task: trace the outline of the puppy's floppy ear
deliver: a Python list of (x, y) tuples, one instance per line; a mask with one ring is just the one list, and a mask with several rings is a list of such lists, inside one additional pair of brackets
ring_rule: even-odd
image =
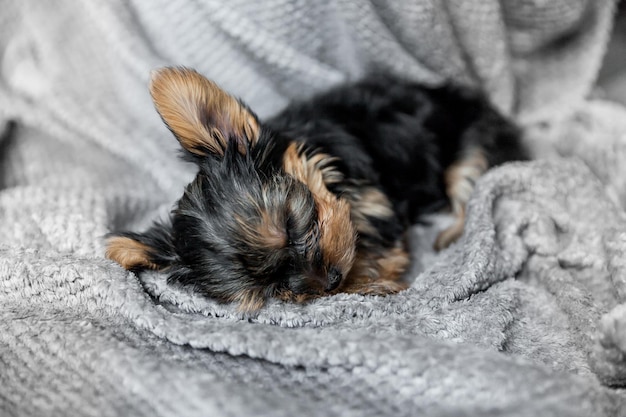
[(223, 155), (229, 140), (236, 140), (239, 152), (245, 153), (248, 145), (254, 145), (258, 139), (260, 128), (256, 116), (240, 101), (219, 88), (216, 84), (191, 69), (167, 67), (153, 71), (150, 90), (156, 108), (164, 121), (180, 142), (182, 147), (193, 154), (203, 156), (210, 154)]
[(174, 265), (177, 261), (177, 257), (171, 239), (171, 231), (168, 226), (156, 223), (149, 230), (144, 233), (135, 233), (129, 232), (109, 234), (106, 238), (106, 257), (115, 261), (127, 270), (135, 271), (148, 269), (157, 270), (162, 270)]

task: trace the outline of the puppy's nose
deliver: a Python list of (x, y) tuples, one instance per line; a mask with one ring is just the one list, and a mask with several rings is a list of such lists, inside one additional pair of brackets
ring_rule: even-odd
[(328, 274), (328, 284), (326, 288), (325, 287), (325, 291), (329, 292), (337, 288), (341, 282), (343, 277), (341, 271), (335, 267), (333, 267), (329, 269)]

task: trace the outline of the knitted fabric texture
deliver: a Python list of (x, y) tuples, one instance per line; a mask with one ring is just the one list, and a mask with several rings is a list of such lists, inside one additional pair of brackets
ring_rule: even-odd
[[(8, 416), (245, 416), (476, 416), (626, 416), (626, 304), (626, 110), (615, 104), (587, 100), (608, 37), (613, 4), (606, 0), (470, 0), (461, 2), (417, 1), (200, 0), (114, 0), (103, 2), (4, 0), (0, 26), (0, 414)], [(434, 216), (432, 226), (418, 226), (409, 233), (415, 261), (408, 279), (412, 288), (392, 297), (377, 297), (340, 294), (302, 305), (273, 301), (256, 316), (242, 316), (234, 306), (217, 303), (189, 290), (167, 284), (164, 274), (150, 273), (135, 275), (104, 258), (103, 235), (119, 228), (140, 230), (167, 213), (195, 172), (177, 158), (177, 144), (154, 111), (147, 89), (150, 69), (163, 65), (192, 66), (247, 102), (263, 118), (275, 113), (293, 98), (301, 98), (372, 71), (386, 71), (431, 85), (449, 80), (481, 88), (500, 109), (520, 121), (540, 160), (496, 168), (480, 180), (469, 204), (466, 232), (458, 243), (438, 254), (430, 249), (437, 231), (448, 219)]]

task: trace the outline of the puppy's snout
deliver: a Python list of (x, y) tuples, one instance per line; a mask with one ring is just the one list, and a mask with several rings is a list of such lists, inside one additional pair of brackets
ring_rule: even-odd
[(328, 283), (325, 289), (325, 291), (329, 292), (337, 288), (341, 282), (343, 278), (343, 276), (340, 270), (334, 267), (332, 267), (328, 272)]
[(313, 293), (320, 294), (330, 292), (336, 289), (340, 284), (342, 282), (343, 276), (341, 272), (338, 268), (332, 267), (325, 273), (321, 271), (317, 273), (312, 272), (306, 275), (305, 281), (299, 280), (295, 280), (293, 284), (289, 286), (291, 290), (297, 293)]

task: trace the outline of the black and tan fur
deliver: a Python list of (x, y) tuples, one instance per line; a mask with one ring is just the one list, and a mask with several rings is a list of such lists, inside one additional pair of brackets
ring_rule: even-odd
[(473, 92), (453, 87), (429, 88), (391, 78), (373, 77), (355, 84), (343, 86), (304, 102), (296, 103), (263, 124), (245, 104), (221, 90), (217, 85), (189, 68), (166, 68), (154, 73), (150, 90), (158, 112), (182, 146), (186, 159), (198, 165), (198, 174), (177, 203), (168, 223), (156, 223), (144, 233), (124, 232), (109, 235), (106, 255), (129, 270), (153, 269), (168, 272), (171, 281), (191, 286), (207, 295), (228, 302), (237, 302), (243, 311), (257, 310), (271, 297), (297, 302), (339, 292), (385, 295), (403, 290), (406, 285), (399, 281), (409, 262), (403, 238), (406, 228), (425, 214), (450, 204), (457, 222), (439, 236), (435, 245), (442, 249), (462, 234), (466, 204), (475, 182), (489, 167), (525, 156), (516, 128)]

